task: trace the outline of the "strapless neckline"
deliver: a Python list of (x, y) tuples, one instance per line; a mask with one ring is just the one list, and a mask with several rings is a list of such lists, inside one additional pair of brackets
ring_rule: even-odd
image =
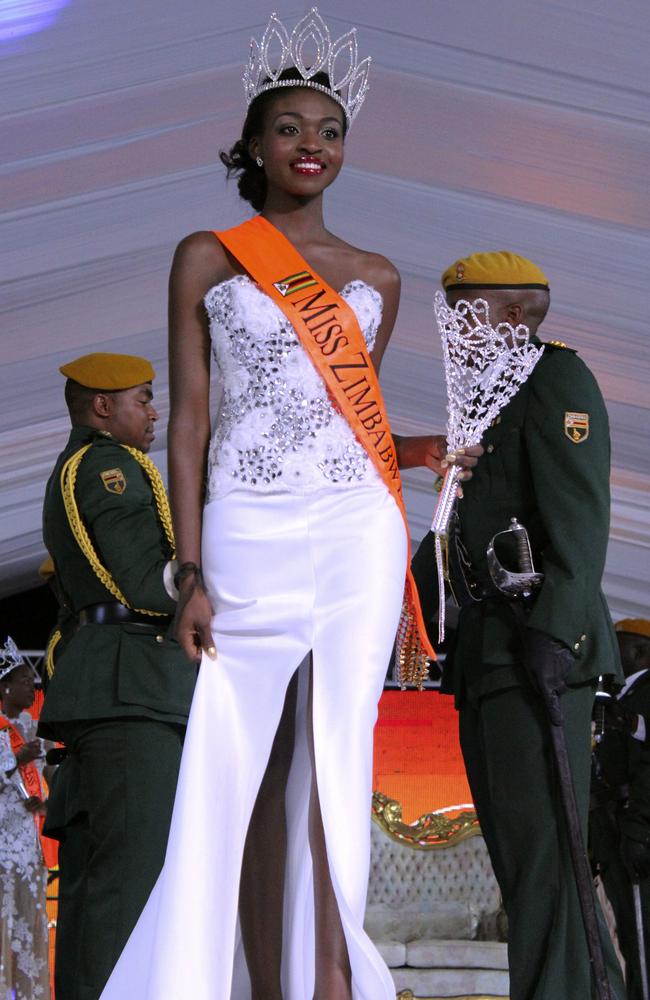
[[(204, 300), (217, 290), (223, 288), (229, 284), (234, 283), (242, 282), (254, 288), (261, 294), (268, 298), (266, 294), (246, 272), (241, 274), (237, 274), (213, 285), (207, 290), (204, 296)], [(345, 293), (350, 290), (353, 286), (360, 285), (364, 287), (379, 297), (382, 310), (383, 310), (384, 301), (381, 293), (375, 286), (361, 278), (356, 278), (348, 281), (336, 294), (341, 297), (345, 297)]]

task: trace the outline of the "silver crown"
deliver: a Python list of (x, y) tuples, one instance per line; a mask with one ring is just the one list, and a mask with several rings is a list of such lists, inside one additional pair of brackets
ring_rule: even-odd
[[(367, 93), (370, 56), (358, 63), (357, 33), (355, 27), (333, 42), (328, 28), (315, 6), (297, 23), (290, 35), (274, 11), (271, 16), (260, 42), (252, 37), (249, 58), (243, 77), (247, 106), (260, 94), (269, 90), (285, 87), (308, 87), (325, 93), (341, 106), (345, 114), (348, 128), (359, 111)], [(294, 68), (300, 76), (294, 79), (280, 79), (283, 72)], [(313, 78), (320, 73), (327, 74), (331, 86), (316, 82)], [(311, 44), (315, 49), (315, 55), (310, 61), (305, 49)], [(277, 58), (270, 54), (275, 42), (279, 43), (280, 52)]]
[(5, 645), (0, 648), (0, 680), (17, 667), (25, 663), (24, 659), (13, 640), (8, 635)]

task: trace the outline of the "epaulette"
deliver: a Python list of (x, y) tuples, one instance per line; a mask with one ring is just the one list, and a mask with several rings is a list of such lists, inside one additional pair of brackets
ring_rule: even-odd
[(91, 439), (90, 443), (93, 445), (112, 445), (118, 448), (125, 447), (108, 432), (99, 430), (96, 430)]
[(546, 342), (542, 342), (543, 347), (547, 349), (549, 348), (553, 350), (566, 350), (572, 353), (576, 354), (577, 350), (569, 347), (565, 342), (558, 340), (551, 340)]

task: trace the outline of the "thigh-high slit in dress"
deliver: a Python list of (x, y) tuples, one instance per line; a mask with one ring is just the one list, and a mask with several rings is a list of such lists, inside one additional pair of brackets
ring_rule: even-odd
[[(395, 990), (388, 970), (363, 928), (369, 864), (373, 725), (400, 613), (406, 569), (407, 541), (401, 513), (344, 420), (333, 408), (323, 384), (282, 313), (246, 276), (239, 276), (212, 288), (206, 297), (214, 352), (224, 388), (210, 453), (208, 498), (203, 521), (203, 571), (214, 610), (213, 626), (218, 661), (202, 660), (188, 727), (164, 869), (102, 995), (102, 1000), (251, 1000), (238, 922), (239, 883), (245, 838), (292, 676), (300, 667), (294, 753), (286, 792), (287, 842), (283, 932), (282, 983), (284, 1000), (310, 1000), (314, 990), (314, 904), (308, 821), (312, 768), (308, 746), (307, 695), (311, 663), (315, 775), (330, 873), (348, 949), (354, 1000), (394, 1000)], [(370, 348), (381, 318), (381, 296), (370, 286), (355, 280), (341, 292), (355, 312)]]

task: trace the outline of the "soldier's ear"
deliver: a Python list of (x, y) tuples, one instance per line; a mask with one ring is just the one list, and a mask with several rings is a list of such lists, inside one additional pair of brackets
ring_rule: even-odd
[(109, 417), (112, 412), (112, 394), (108, 393), (98, 393), (93, 397), (92, 408), (95, 415), (104, 418)]
[(505, 310), (506, 315), (505, 316), (507, 322), (513, 326), (516, 326), (524, 322), (524, 309), (521, 303), (517, 302), (508, 304)]

